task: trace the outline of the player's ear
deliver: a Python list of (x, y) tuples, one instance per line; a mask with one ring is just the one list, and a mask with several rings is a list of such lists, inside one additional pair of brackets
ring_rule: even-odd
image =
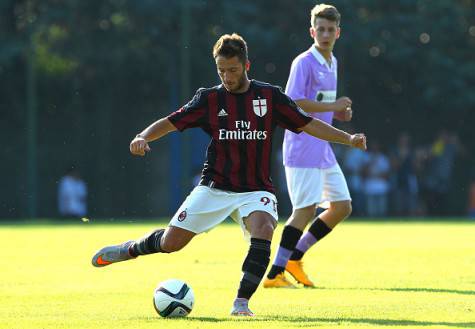
[(250, 70), (250, 64), (251, 64), (249, 60), (247, 60), (245, 64), (245, 70), (248, 71)]
[(336, 34), (336, 38), (337, 40), (340, 36), (340, 34), (341, 30), (340, 27), (337, 27)]
[(310, 27), (309, 30), (310, 35), (312, 39), (314, 39), (316, 34), (315, 33), (315, 29), (312, 27)]

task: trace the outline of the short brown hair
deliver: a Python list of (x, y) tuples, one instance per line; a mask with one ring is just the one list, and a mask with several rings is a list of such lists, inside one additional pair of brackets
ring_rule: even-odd
[(213, 48), (213, 57), (216, 59), (217, 56), (223, 56), (226, 58), (231, 58), (237, 56), (244, 65), (248, 59), (248, 52), (247, 45), (244, 39), (240, 35), (233, 33), (232, 35), (226, 34), (221, 36), (215, 44)]
[(337, 26), (339, 26), (341, 18), (341, 16), (336, 7), (322, 3), (323, 4), (317, 4), (311, 11), (311, 26), (315, 28), (315, 22), (317, 18), (323, 18), (337, 23)]

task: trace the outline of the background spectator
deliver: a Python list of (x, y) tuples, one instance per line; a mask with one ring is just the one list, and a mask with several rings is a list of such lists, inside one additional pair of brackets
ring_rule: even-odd
[(378, 141), (374, 141), (369, 144), (368, 161), (365, 171), (366, 175), (364, 183), (364, 189), (366, 200), (366, 205), (367, 215), (371, 217), (379, 217), (386, 216), (387, 212), (387, 200), (389, 189), (389, 183), (390, 165), (388, 157), (382, 153), (380, 145)]
[(418, 182), (416, 174), (416, 163), (414, 151), (411, 145), (411, 140), (409, 135), (405, 132), (400, 134), (395, 149), (390, 153), (391, 167), (391, 198), (393, 209), (393, 214), (399, 216), (415, 215), (418, 202), (418, 190), (419, 192)]
[(369, 157), (368, 153), (362, 151), (354, 148), (348, 148), (345, 154), (342, 162), (343, 166), (343, 172), (347, 180), (352, 200), (353, 216), (363, 216), (366, 212), (366, 201), (364, 187), (364, 179), (363, 175), (366, 167), (368, 165)]
[(80, 175), (75, 166), (70, 166), (67, 170), (65, 175), (60, 179), (58, 186), (58, 206), (59, 214), (63, 217), (69, 218), (72, 217), (77, 217), (77, 218), (86, 216), (87, 212), (87, 187)]
[(473, 219), (475, 219), (475, 170), (472, 174), (472, 176), (471, 183), (469, 187), (468, 204), (468, 216)]
[(451, 186), (454, 163), (459, 146), (458, 139), (455, 134), (442, 130), (437, 137), (428, 151), (424, 169), (425, 174), (423, 182), (425, 206), (429, 215), (447, 215), (448, 203), (447, 205), (449, 190)]

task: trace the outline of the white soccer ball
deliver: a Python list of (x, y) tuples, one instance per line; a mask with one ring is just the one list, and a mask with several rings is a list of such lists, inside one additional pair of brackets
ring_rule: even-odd
[(176, 279), (170, 279), (160, 283), (155, 290), (153, 300), (155, 309), (160, 316), (165, 317), (183, 317), (188, 315), (192, 310), (194, 303), (194, 294), (192, 288), (183, 281)]

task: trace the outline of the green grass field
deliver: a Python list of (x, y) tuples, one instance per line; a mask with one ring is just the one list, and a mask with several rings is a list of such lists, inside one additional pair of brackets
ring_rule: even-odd
[[(475, 223), (465, 222), (448, 223), (390, 222), (349, 222), (341, 225), (305, 256), (306, 267), (318, 285), (318, 289), (271, 290), (260, 287), (249, 304), (257, 316), (251, 319), (233, 318), (228, 315), (241, 276), (240, 269), (247, 247), (239, 227), (234, 224), (223, 224), (209, 233), (200, 235), (183, 251), (169, 255), (153, 255), (99, 269), (90, 266), (90, 259), (96, 250), (105, 245), (138, 238), (156, 226), (151, 223), (122, 223), (117, 224), (83, 223), (75, 225), (0, 225), (0, 240), (3, 246), (1, 263), (0, 302), (0, 328), (206, 328), (402, 328), (475, 328)], [(182, 319), (162, 319), (156, 314), (152, 304), (152, 293), (157, 283), (168, 278), (181, 278), (193, 287), (197, 302), (189, 317)], [(280, 224), (273, 242), (273, 258), (282, 228)]]

